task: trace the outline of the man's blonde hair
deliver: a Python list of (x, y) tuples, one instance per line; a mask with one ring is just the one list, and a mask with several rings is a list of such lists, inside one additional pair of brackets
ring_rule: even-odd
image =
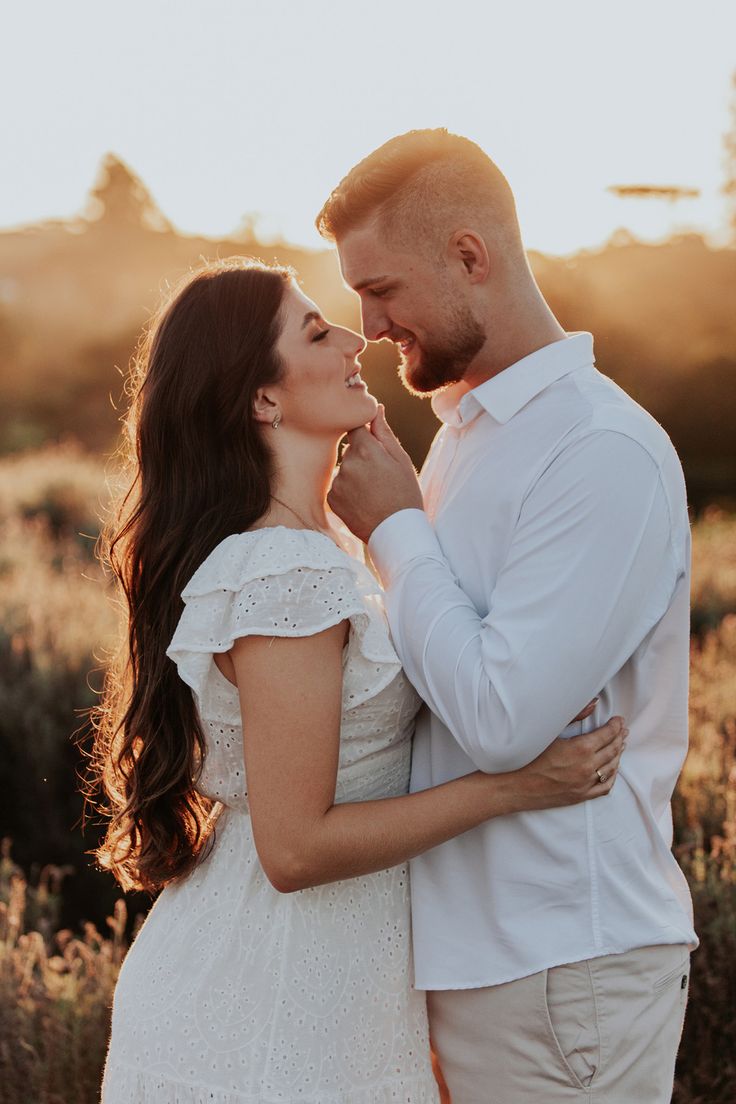
[(332, 192), (316, 218), (317, 229), (324, 238), (335, 241), (351, 230), (376, 217), (379, 231), (386, 240), (422, 249), (435, 239), (440, 229), (477, 224), (479, 229), (509, 243), (522, 244), (513, 195), (506, 178), (483, 150), (470, 139), (449, 132), (444, 128), (411, 131), (392, 138), (353, 167)]

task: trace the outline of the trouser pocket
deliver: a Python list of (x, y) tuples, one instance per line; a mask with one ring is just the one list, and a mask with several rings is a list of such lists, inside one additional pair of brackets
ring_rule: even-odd
[(682, 960), (675, 968), (670, 970), (662, 976), (654, 980), (653, 985), (653, 992), (658, 995), (677, 983), (682, 991), (686, 991), (688, 985), (690, 964), (689, 953), (684, 955)]
[(561, 1059), (574, 1086), (583, 1089), (591, 1086), (600, 1068), (601, 1060), (601, 1042), (598, 1010), (593, 980), (588, 961), (552, 967), (546, 970), (546, 1003), (550, 1029)]
[(690, 951), (683, 947), (684, 953), (679, 964), (661, 976), (654, 979), (652, 986), (653, 997), (656, 1004), (662, 1004), (670, 1009), (668, 1026), (665, 1030), (671, 1031), (675, 1048), (679, 1047), (683, 1030), (688, 996), (690, 972)]

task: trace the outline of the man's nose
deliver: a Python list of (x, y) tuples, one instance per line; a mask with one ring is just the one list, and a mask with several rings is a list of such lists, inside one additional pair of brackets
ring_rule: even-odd
[(362, 304), (361, 308), (362, 326), (363, 332), (367, 340), (372, 341), (378, 341), (385, 337), (389, 334), (391, 327), (391, 323), (382, 310), (372, 305)]

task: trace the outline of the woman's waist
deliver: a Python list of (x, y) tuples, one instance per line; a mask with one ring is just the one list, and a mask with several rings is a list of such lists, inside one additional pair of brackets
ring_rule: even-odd
[[(336, 781), (336, 802), (385, 798), (408, 793), (411, 762), (411, 745), (409, 739), (360, 755), (351, 745), (343, 746)], [(205, 765), (196, 790), (210, 800), (220, 802), (229, 809), (249, 816), (249, 805), (245, 772), (223, 771), (210, 761)]]
[(409, 789), (411, 758), (411, 746), (408, 740), (399, 744), (386, 747), (351, 761), (341, 761), (337, 774), (335, 798), (337, 803), (377, 799), (407, 794)]

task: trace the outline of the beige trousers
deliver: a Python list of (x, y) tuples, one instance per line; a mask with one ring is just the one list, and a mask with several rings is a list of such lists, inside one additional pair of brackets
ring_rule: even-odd
[(550, 1104), (577, 1101), (584, 1104), (670, 1104), (675, 1061), (683, 1026), (689, 979), (689, 951), (686, 944), (643, 947), (628, 952), (550, 968), (510, 983), (475, 989), (427, 992), (432, 1045), (453, 1104)]

